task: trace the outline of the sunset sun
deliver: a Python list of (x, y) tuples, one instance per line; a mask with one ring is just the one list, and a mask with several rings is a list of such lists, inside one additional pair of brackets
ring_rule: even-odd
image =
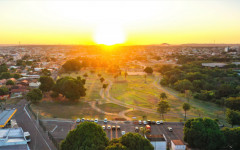
[(98, 27), (97, 28), (95, 32), (94, 39), (97, 44), (112, 45), (116, 44), (120, 44), (124, 42), (125, 42), (125, 38), (124, 31), (121, 29), (122, 28), (116, 25), (111, 24), (109, 25), (102, 25)]

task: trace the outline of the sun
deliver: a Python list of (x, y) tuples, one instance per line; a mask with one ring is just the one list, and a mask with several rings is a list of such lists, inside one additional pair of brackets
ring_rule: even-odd
[(106, 24), (98, 26), (95, 32), (94, 39), (97, 44), (111, 45), (124, 43), (125, 41), (125, 37), (124, 32), (120, 26), (119, 25), (109, 24)]

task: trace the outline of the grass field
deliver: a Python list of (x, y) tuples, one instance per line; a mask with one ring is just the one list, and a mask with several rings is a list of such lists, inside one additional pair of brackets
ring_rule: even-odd
[(31, 107), (35, 113), (39, 112), (40, 116), (44, 118), (59, 118), (70, 119), (83, 118), (83, 117), (87, 119), (88, 118), (97, 118), (102, 120), (103, 119), (106, 117), (110, 119), (111, 119), (111, 116), (106, 116), (103, 114), (98, 112), (91, 108), (89, 104), (84, 102), (75, 103), (59, 102), (45, 102), (45, 101), (35, 105), (31, 105)]
[(103, 104), (97, 105), (97, 107), (104, 111), (112, 113), (118, 113), (127, 109), (126, 107), (120, 106), (116, 104), (110, 103), (105, 103)]

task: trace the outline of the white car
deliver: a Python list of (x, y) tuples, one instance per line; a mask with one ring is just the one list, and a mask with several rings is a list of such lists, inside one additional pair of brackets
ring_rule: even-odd
[(160, 120), (160, 124), (163, 124), (165, 122), (162, 120)]
[(76, 121), (76, 123), (80, 123), (81, 119), (80, 121), (80, 118), (77, 118)]
[(125, 135), (125, 131), (122, 131), (121, 134), (124, 135)]
[(94, 119), (96, 120), (93, 122), (98, 123), (98, 119)]
[(104, 123), (107, 123), (107, 118), (105, 118), (104, 121)]
[(143, 124), (146, 125), (147, 125), (147, 121), (143, 121)]
[(172, 127), (168, 127), (168, 129), (171, 133), (173, 131)]
[(140, 119), (139, 121), (139, 125), (142, 125), (142, 121)]
[(107, 129), (106, 128), (105, 125), (102, 126), (103, 130)]
[(30, 134), (29, 132), (24, 132), (24, 136), (27, 142), (30, 142), (31, 141)]
[(108, 124), (107, 129), (110, 130), (111, 128), (110, 124), (109, 126)]

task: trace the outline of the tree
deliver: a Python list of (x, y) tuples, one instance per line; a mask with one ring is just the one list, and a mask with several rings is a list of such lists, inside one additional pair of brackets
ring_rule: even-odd
[(100, 80), (102, 84), (105, 80), (102, 76), (100, 79)]
[(186, 119), (186, 113), (189, 109), (190, 110), (191, 107), (189, 103), (183, 103), (183, 106), (182, 107), (185, 112), (185, 121)]
[(170, 106), (168, 102), (169, 101), (164, 100), (160, 100), (162, 101), (159, 101), (157, 110), (158, 112), (162, 117), (164, 120), (164, 114), (168, 112), (169, 110), (170, 112)]
[(106, 148), (105, 150), (127, 150), (127, 148), (123, 145), (121, 144), (119, 139), (112, 139), (109, 143), (109, 144)]
[(160, 95), (160, 99), (163, 100), (168, 98), (165, 92), (162, 92)]
[(185, 90), (185, 97), (188, 101), (188, 103), (191, 97), (192, 97), (192, 93), (191, 90)]
[(227, 107), (234, 110), (239, 110), (240, 112), (240, 97), (230, 97), (226, 99), (225, 102), (226, 107)]
[(7, 95), (9, 92), (8, 88), (4, 86), (3, 86), (1, 87), (0, 88), (0, 96)]
[(0, 78), (3, 79), (7, 79), (11, 78), (11, 74), (8, 72), (2, 72)]
[(17, 74), (13, 74), (13, 78), (18, 79), (22, 76), (21, 75), (16, 73)]
[(42, 69), (41, 72), (42, 76), (51, 76), (51, 72), (47, 69)]
[(61, 150), (105, 150), (108, 144), (108, 137), (107, 139), (106, 134), (103, 130), (101, 126), (91, 122), (84, 122), (80, 124), (79, 124), (76, 129), (70, 131), (65, 139), (61, 143)]
[(226, 147), (232, 147), (232, 150), (238, 150), (240, 146), (240, 141), (239, 143), (240, 135), (240, 127), (234, 128), (230, 128), (226, 127), (221, 130), (224, 135), (224, 136), (226, 140)]
[(240, 111), (236, 111), (229, 109), (227, 109), (226, 114), (226, 120), (230, 125), (231, 123), (232, 127), (235, 125), (240, 125)]
[(182, 92), (184, 92), (186, 90), (191, 90), (192, 88), (192, 84), (189, 80), (185, 79), (183, 80), (179, 80), (174, 84), (174, 88), (179, 91)]
[(40, 84), (39, 89), (43, 92), (49, 92), (54, 87), (55, 83), (53, 79), (49, 76), (41, 76), (39, 80), (41, 82), (41, 86)]
[(86, 78), (88, 77), (88, 74), (86, 73), (82, 76)]
[(144, 72), (149, 73), (147, 74), (152, 74), (153, 73), (153, 69), (150, 67), (146, 67), (144, 70)]
[(57, 92), (61, 94), (72, 101), (77, 100), (81, 97), (86, 95), (86, 90), (84, 86), (85, 82), (85, 80), (78, 77), (77, 79), (70, 77), (64, 77), (59, 79), (58, 79), (53, 89), (53, 91)]
[(223, 134), (220, 130), (218, 124), (214, 120), (207, 118), (193, 118), (195, 119), (190, 119), (185, 123), (184, 128), (184, 141), (188, 143), (191, 148), (196, 148), (209, 150), (213, 150), (218, 149), (223, 146), (225, 141), (224, 138)]
[(103, 88), (105, 91), (108, 86), (108, 84), (103, 84)]
[(8, 68), (6, 64), (1, 64), (0, 67), (0, 74), (4, 72), (8, 72)]
[[(153, 150), (154, 148), (148, 139), (144, 138), (144, 137), (137, 133), (133, 133), (129, 132), (118, 139), (117, 140), (115, 139), (111, 141), (110, 142), (110, 146), (111, 145), (112, 145), (116, 144), (115, 145), (118, 143), (123, 146), (126, 147), (126, 150)], [(112, 143), (113, 143), (115, 144), (111, 144)]]
[(32, 103), (37, 103), (42, 99), (43, 95), (40, 89), (35, 89), (31, 90), (31, 91), (27, 93), (26, 98), (26, 99)]
[(72, 59), (67, 61), (62, 65), (62, 68), (67, 72), (79, 71), (82, 67), (82, 62), (81, 64), (78, 60), (74, 59)]
[(14, 85), (15, 84), (12, 80), (8, 80), (6, 83), (6, 85)]

